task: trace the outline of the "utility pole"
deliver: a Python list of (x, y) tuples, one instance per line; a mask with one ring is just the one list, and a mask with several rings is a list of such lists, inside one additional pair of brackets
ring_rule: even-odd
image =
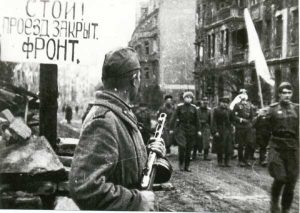
[(40, 75), (39, 94), (40, 100), (39, 119), (40, 135), (45, 136), (54, 150), (56, 149), (57, 137), (57, 113), (58, 105), (57, 101), (58, 95), (58, 90), (57, 75), (58, 69), (56, 64), (40, 64)]

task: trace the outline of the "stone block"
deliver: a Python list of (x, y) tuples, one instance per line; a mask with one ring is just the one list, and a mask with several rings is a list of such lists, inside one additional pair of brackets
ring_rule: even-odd
[(32, 177), (40, 175), (43, 176), (43, 179), (50, 179), (57, 182), (66, 177), (60, 177), (55, 174), (60, 173), (66, 173), (63, 165), (45, 137), (32, 137), (27, 141), (23, 143), (17, 143), (7, 146), (3, 143), (0, 143), (0, 154), (1, 158), (0, 163), (0, 177), (8, 177), (13, 178), (7, 181), (13, 181), (14, 178), (19, 178), (22, 182), (22, 178), (28, 177)]

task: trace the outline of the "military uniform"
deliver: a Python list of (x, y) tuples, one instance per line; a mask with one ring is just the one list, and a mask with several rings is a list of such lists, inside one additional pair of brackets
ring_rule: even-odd
[(289, 209), (292, 203), (294, 190), (299, 174), (299, 105), (290, 102), (290, 103), (281, 102), (279, 103), (275, 103), (270, 106), (266, 114), (264, 115), (268, 125), (267, 126), (271, 135), (269, 143), (270, 150), (269, 148), (268, 162), (269, 160), (268, 168), (270, 175), (274, 178), (274, 182), (272, 186), (272, 202), (277, 204), (283, 186), (285, 185), (282, 196), (282, 205), (283, 209)]
[[(266, 116), (258, 116), (254, 119), (253, 126), (256, 131), (255, 130), (256, 136), (256, 145), (258, 145), (259, 149), (259, 161), (262, 166), (266, 166), (266, 155), (268, 143), (270, 136), (270, 132), (267, 130), (269, 129), (268, 126), (269, 125), (266, 119)], [(267, 108), (263, 108), (265, 109), (260, 109), (263, 110), (267, 110)]]
[[(225, 165), (229, 165), (229, 162), (233, 152), (232, 128), (233, 121), (233, 117), (231, 112), (228, 108), (224, 108), (220, 106), (217, 106), (219, 107), (214, 108), (212, 118), (212, 132), (214, 135), (214, 150), (217, 154), (217, 158), (219, 166), (220, 165), (222, 165), (224, 160)], [(217, 137), (216, 133), (220, 134)]]
[(94, 105), (90, 110), (84, 122), (80, 137), (79, 143), (76, 148), (73, 159), (69, 178), (70, 184), (70, 193), (73, 199), (80, 208), (84, 210), (130, 210), (134, 211), (143, 210), (141, 193), (138, 189), (141, 180), (143, 168), (147, 160), (147, 152), (140, 133), (135, 115), (131, 112), (131, 108), (117, 96), (109, 92), (98, 92)]
[[(174, 138), (175, 139), (179, 149), (179, 161), (180, 167), (185, 167), (185, 170), (189, 168), (191, 152), (197, 136), (197, 132), (200, 131), (200, 127), (199, 118), (196, 106), (192, 104), (182, 103), (177, 106), (177, 107), (172, 117), (170, 124), (171, 130), (174, 130), (175, 133)], [(177, 126), (175, 130), (175, 125)]]
[(136, 111), (135, 113), (137, 120), (138, 121), (140, 125), (139, 126), (145, 145), (149, 140), (150, 138), (151, 128), (151, 116), (149, 110), (145, 107), (139, 107)]
[[(199, 120), (201, 127), (201, 136), (197, 142), (198, 142), (196, 148), (201, 152), (203, 148), (204, 151), (204, 158), (205, 160), (208, 159), (208, 155), (210, 146), (211, 136), (211, 127), (210, 129), (211, 121), (211, 109), (208, 107), (199, 107), (198, 112), (199, 116)], [(194, 150), (193, 154), (193, 158), (197, 157), (196, 156), (196, 150)]]
[(173, 105), (168, 106), (167, 107), (165, 103), (162, 107), (160, 107), (157, 114), (158, 116), (162, 113), (166, 113), (167, 115), (165, 126), (164, 131), (163, 129), (163, 134), (162, 136), (164, 140), (166, 145), (167, 153), (170, 153), (170, 147), (172, 144), (172, 135), (169, 134), (170, 126), (170, 121), (174, 112), (175, 109), (174, 109)]
[(234, 107), (233, 111), (235, 123), (234, 123), (236, 128), (235, 135), (235, 140), (237, 144), (238, 142), (238, 154), (239, 162), (248, 164), (249, 159), (253, 149), (254, 149), (253, 140), (252, 122), (253, 118), (253, 111), (251, 103), (242, 101), (242, 102), (237, 103)]

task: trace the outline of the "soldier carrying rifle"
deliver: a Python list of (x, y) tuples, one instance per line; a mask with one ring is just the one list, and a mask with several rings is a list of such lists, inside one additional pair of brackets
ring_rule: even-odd
[[(80, 208), (86, 210), (104, 210), (151, 211), (155, 210), (155, 196), (153, 192), (149, 190), (140, 191), (140, 184), (147, 159), (147, 150), (145, 146), (140, 132), (138, 126), (136, 118), (132, 112), (129, 104), (137, 94), (140, 83), (140, 66), (136, 52), (131, 48), (122, 48), (109, 52), (105, 57), (102, 73), (102, 79), (104, 86), (104, 90), (96, 93), (95, 101), (84, 121), (79, 143), (75, 151), (70, 174), (70, 192), (73, 199)], [(156, 139), (146, 147), (151, 153), (155, 152), (159, 156), (165, 156), (165, 148), (163, 139)]]

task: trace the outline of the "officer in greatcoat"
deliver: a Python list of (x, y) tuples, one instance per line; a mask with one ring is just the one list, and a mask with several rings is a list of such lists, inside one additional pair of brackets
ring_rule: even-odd
[(210, 147), (210, 143), (212, 138), (211, 131), (211, 110), (208, 106), (209, 100), (208, 102), (208, 97), (203, 97), (200, 102), (200, 105), (198, 109), (199, 119), (201, 127), (201, 137), (199, 137), (198, 143), (195, 147), (193, 151), (193, 157), (195, 160), (197, 150), (201, 151), (202, 150), (204, 151), (203, 158), (203, 160), (208, 161), (212, 160), (208, 157)]
[(214, 146), (215, 151), (217, 154), (217, 158), (218, 166), (221, 166), (230, 167), (230, 161), (233, 151), (233, 139), (232, 141), (233, 134), (232, 136), (233, 128), (233, 118), (232, 113), (229, 108), (229, 104), (230, 100), (229, 97), (225, 96), (219, 99), (219, 106), (213, 109), (212, 122), (212, 131), (214, 138)]
[(181, 171), (191, 172), (190, 166), (190, 162), (191, 152), (196, 140), (196, 136), (201, 136), (199, 117), (198, 113), (197, 108), (192, 102), (194, 96), (191, 91), (188, 91), (183, 94), (184, 103), (179, 103), (174, 113), (170, 122), (170, 134), (174, 134), (174, 138), (178, 144), (179, 158), (179, 166)]

